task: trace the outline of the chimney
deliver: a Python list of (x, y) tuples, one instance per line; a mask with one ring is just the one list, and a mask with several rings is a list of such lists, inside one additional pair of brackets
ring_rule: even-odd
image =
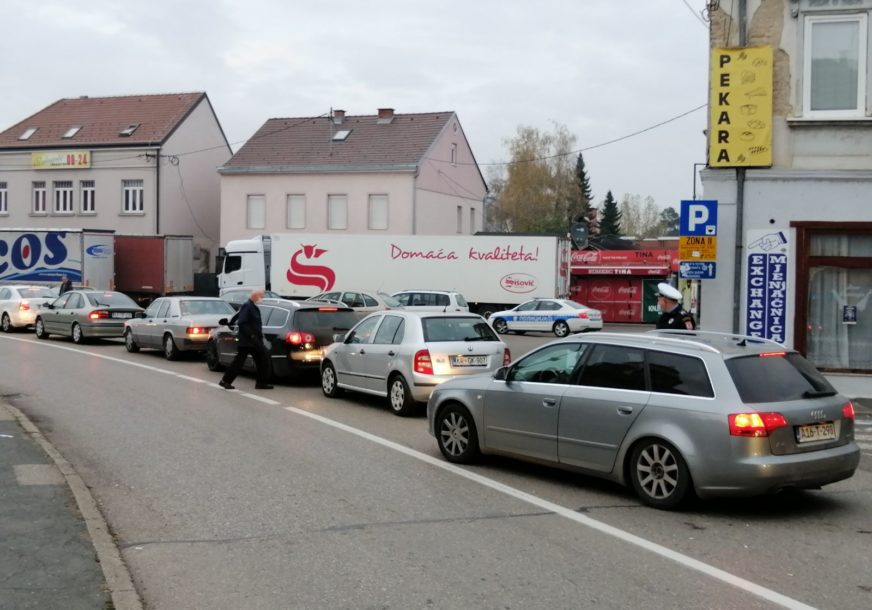
[(394, 117), (394, 108), (379, 108), (378, 113), (377, 124), (388, 124), (392, 122)]
[(333, 110), (333, 124), (339, 125), (343, 123), (345, 116), (345, 111), (337, 109), (338, 110)]

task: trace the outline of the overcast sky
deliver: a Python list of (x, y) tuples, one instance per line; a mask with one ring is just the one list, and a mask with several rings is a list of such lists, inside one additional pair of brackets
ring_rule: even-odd
[[(234, 151), (268, 118), (318, 116), (338, 107), (351, 114), (374, 114), (379, 107), (392, 107), (399, 113), (456, 110), (480, 165), (507, 160), (506, 142), (521, 124), (549, 131), (556, 120), (577, 137), (577, 149), (587, 148), (655, 125), (707, 103), (707, 29), (697, 17), (705, 0), (447, 0), (442, 2), (330, 0), (188, 0), (110, 1), (0, 0), (4, 33), (0, 41), (3, 83), (0, 99), (0, 131), (63, 97), (206, 91)], [(693, 194), (693, 162), (704, 162), (706, 110), (702, 109), (649, 132), (584, 153), (597, 205), (610, 188), (618, 199), (625, 193), (652, 196), (660, 207), (673, 206)]]

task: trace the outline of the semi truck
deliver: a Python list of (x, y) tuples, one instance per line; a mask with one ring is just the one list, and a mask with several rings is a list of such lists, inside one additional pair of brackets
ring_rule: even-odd
[(413, 289), (451, 290), (463, 294), (471, 310), (485, 316), (534, 298), (568, 298), (570, 293), (570, 239), (556, 236), (508, 234), (434, 236), (430, 235), (400, 235), (273, 234), (227, 242), (218, 281), (220, 291), (242, 288), (271, 290), (286, 298), (301, 299), (334, 289), (370, 289), (389, 293)]
[(193, 292), (193, 238), (189, 236), (149, 235), (121, 235), (109, 230), (44, 229), (0, 229), (0, 283), (23, 283), (39, 285), (58, 286), (64, 274), (77, 286), (106, 290), (118, 290), (126, 293), (143, 303), (161, 295)]

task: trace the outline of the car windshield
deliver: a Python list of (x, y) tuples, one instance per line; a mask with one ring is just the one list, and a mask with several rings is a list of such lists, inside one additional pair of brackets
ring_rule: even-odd
[(390, 295), (379, 291), (378, 295), (385, 304), (390, 307), (400, 307), (403, 305), (397, 299)]
[(431, 317), (422, 319), (425, 342), (476, 341), (496, 341), (500, 340), (491, 328), (488, 323), (479, 317), (453, 317)]
[(127, 307), (138, 308), (138, 305), (130, 298), (122, 293), (116, 292), (112, 292), (96, 293), (87, 293), (87, 298), (90, 303), (95, 306), (104, 306)]
[(352, 311), (335, 311), (329, 310), (334, 308), (327, 308), (328, 310), (322, 309), (306, 309), (298, 311), (295, 317), (295, 324), (299, 330), (314, 333), (321, 331), (345, 331), (349, 330), (358, 322), (359, 316)]
[(795, 400), (820, 396), (835, 395), (836, 391), (814, 366), (798, 353), (774, 353), (733, 358), (726, 361), (727, 367), (743, 402), (748, 403), (766, 403)]
[(26, 288), (22, 288), (18, 289), (19, 295), (24, 298), (53, 298), (57, 296), (55, 292), (49, 288), (39, 287), (30, 287)]
[(190, 315), (227, 314), (233, 315), (235, 311), (226, 301), (218, 300), (187, 300), (179, 302), (181, 315), (185, 316)]

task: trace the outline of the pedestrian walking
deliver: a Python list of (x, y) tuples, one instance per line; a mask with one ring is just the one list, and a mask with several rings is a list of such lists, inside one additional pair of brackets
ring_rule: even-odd
[(658, 306), (661, 312), (661, 315), (656, 325), (656, 329), (665, 329), (696, 330), (696, 324), (692, 315), (681, 307), (680, 303), (682, 296), (680, 292), (668, 283), (662, 282), (657, 285)]
[(257, 373), (255, 389), (272, 389), (273, 385), (269, 384), (269, 358), (264, 344), (260, 311), (257, 304), (263, 297), (265, 291), (257, 289), (251, 292), (250, 297), (230, 321), (231, 326), (235, 321), (238, 325), (237, 340), (237, 354), (219, 382), (220, 387), (230, 390), (235, 389), (232, 383), (238, 374), (244, 363), (247, 355), (251, 354), (255, 362)]
[(62, 281), (59, 287), (59, 296), (73, 289), (72, 283), (66, 274), (62, 276)]

